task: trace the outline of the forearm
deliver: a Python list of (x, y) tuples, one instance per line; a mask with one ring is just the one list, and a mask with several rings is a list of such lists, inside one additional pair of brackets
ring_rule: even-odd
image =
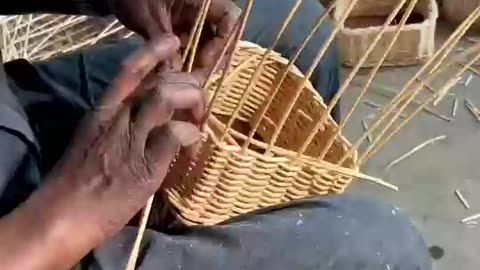
[(110, 12), (105, 0), (17, 0), (15, 1), (11, 1), (7, 4), (0, 5), (0, 14), (5, 15), (10, 15), (32, 13), (55, 13), (77, 15), (98, 15), (102, 16), (109, 15)]
[(89, 220), (88, 215), (89, 210), (87, 205), (83, 206), (81, 200), (92, 201), (86, 196), (80, 199), (78, 194), (72, 192), (61, 185), (47, 184), (47, 186), (33, 194), (29, 200), (11, 214), (0, 220), (0, 238), (3, 242), (0, 246), (0, 269), (25, 270), (69, 269), (91, 250), (105, 240), (99, 224), (95, 224), (95, 218)]

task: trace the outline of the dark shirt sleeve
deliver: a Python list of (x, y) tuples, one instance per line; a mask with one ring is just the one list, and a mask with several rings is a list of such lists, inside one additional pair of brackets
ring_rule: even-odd
[(31, 13), (53, 13), (75, 15), (92, 15), (103, 16), (110, 15), (111, 13), (106, 0), (15, 0), (8, 3), (10, 4), (4, 4), (0, 5), (0, 14), (5, 15), (11, 15)]

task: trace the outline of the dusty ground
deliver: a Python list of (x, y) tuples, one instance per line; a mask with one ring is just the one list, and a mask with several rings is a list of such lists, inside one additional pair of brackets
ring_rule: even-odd
[[(400, 192), (393, 192), (382, 187), (359, 180), (355, 182), (348, 192), (362, 192), (388, 201), (398, 206), (411, 217), (425, 237), (435, 256), (434, 269), (444, 270), (459, 269), (477, 269), (480, 264), (478, 253), (478, 243), (480, 243), (480, 226), (471, 228), (459, 223), (462, 218), (480, 212), (480, 161), (477, 156), (480, 151), (480, 125), (465, 108), (464, 101), (466, 96), (480, 107), (480, 77), (475, 75), (469, 86), (457, 85), (452, 89), (459, 101), (457, 115), (454, 121), (448, 122), (427, 114), (423, 113), (410, 124), (375, 157), (367, 163), (363, 169), (366, 173), (383, 178), (399, 186)], [(379, 103), (384, 103), (389, 100), (379, 94), (386, 87), (396, 92), (414, 73), (419, 67), (409, 67), (407, 68), (390, 68), (382, 70), (376, 78), (373, 86), (366, 98)], [(427, 147), (413, 156), (385, 172), (387, 164), (424, 141), (442, 135), (449, 136), (446, 140)], [(348, 138), (357, 138), (363, 131), (360, 121), (376, 110), (362, 104), (345, 133)], [(451, 116), (453, 97), (449, 95), (435, 110), (445, 115)], [(460, 189), (470, 203), (472, 209), (466, 210), (454, 195), (455, 189)], [(359, 87), (353, 87), (342, 103), (348, 109), (353, 99), (358, 93)], [(441, 42), (448, 34), (450, 29), (440, 25), (437, 46), (441, 46)], [(366, 75), (357, 76), (355, 85), (360, 86)], [(466, 72), (465, 78), (474, 73)]]

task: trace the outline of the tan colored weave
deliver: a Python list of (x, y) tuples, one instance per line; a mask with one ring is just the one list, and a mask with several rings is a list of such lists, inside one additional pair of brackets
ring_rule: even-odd
[[(390, 0), (360, 0), (355, 6), (348, 18), (347, 22), (338, 36), (339, 49), (343, 64), (350, 66), (355, 66), (366, 52), (375, 37), (381, 29), (386, 17), (391, 13), (398, 1)], [(397, 40), (383, 62), (382, 66), (397, 66), (423, 63), (433, 55), (435, 48), (434, 42), (435, 38), (436, 21), (438, 17), (438, 7), (435, 0), (419, 0), (414, 9), (413, 14), (421, 14), (424, 19), (422, 22), (407, 23), (403, 28)], [(362, 67), (370, 67), (374, 66), (384, 54), (388, 43), (395, 34), (396, 29), (396, 25), (390, 25), (376, 47), (370, 54), (367, 60), (363, 63)], [(334, 14), (335, 19), (338, 20), (344, 13), (346, 8), (351, 0), (340, 0)], [(393, 23), (399, 23), (395, 19)]]
[[(303, 91), (279, 136), (271, 155), (264, 155), (267, 145), (283, 111), (302, 75), (296, 68), (292, 68), (262, 120), (257, 135), (247, 151), (243, 152), (241, 146), (246, 139), (250, 128), (272, 87), (278, 71), (286, 67), (287, 61), (274, 52), (269, 57), (260, 79), (240, 110), (240, 119), (234, 124), (230, 135), (231, 141), (221, 142), (220, 138), (225, 128), (226, 117), (230, 115), (246, 87), (265, 50), (250, 42), (242, 42), (233, 59), (232, 70), (221, 90), (222, 98), (217, 100), (209, 124), (209, 131), (199, 157), (195, 165), (189, 166), (183, 159), (175, 162), (167, 179), (165, 195), (185, 222), (189, 223), (214, 224), (229, 218), (255, 209), (309, 196), (343, 192), (353, 178), (325, 168), (314, 158), (319, 155), (329, 137), (333, 136), (337, 127), (331, 117), (324, 128), (320, 130), (300, 161), (292, 163), (301, 144), (305, 139), (314, 121), (326, 110), (326, 106), (311, 84), (307, 83)], [(339, 137), (324, 160), (334, 164), (344, 155), (351, 146), (344, 137)], [(355, 163), (356, 155), (344, 163), (343, 167), (356, 171)], [(209, 89), (211, 93), (216, 87), (215, 82)]]

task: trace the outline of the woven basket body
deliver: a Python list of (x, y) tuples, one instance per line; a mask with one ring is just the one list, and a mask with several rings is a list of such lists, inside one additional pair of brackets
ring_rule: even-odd
[[(448, 21), (456, 26), (469, 16), (474, 9), (480, 4), (480, 0), (446, 0), (442, 2), (442, 16)], [(478, 20), (472, 25), (471, 29), (480, 30), (480, 20)]]
[[(338, 36), (338, 40), (343, 64), (350, 66), (356, 65), (372, 43), (386, 19), (398, 3), (398, 1), (390, 0), (360, 0), (357, 3)], [(396, 66), (416, 64), (422, 63), (433, 55), (435, 49), (434, 44), (436, 21), (438, 17), (438, 7), (435, 0), (419, 0), (411, 16), (412, 20), (407, 22), (400, 34), (392, 49), (387, 55), (383, 65), (386, 66)], [(398, 27), (394, 24), (389, 26), (379, 42), (362, 66), (367, 67), (374, 66), (384, 54), (387, 47), (395, 34)], [(341, 17), (351, 0), (340, 0), (336, 9), (334, 17), (338, 20)], [(393, 21), (396, 23), (400, 22), (401, 15)]]
[[(314, 195), (325, 195), (331, 193), (342, 193), (350, 182), (352, 177), (335, 172), (338, 165), (334, 165), (351, 146), (341, 135), (323, 161), (316, 160), (328, 138), (336, 131), (337, 124), (330, 118), (325, 126), (317, 133), (315, 138), (302, 156), (295, 163), (296, 152), (306, 138), (314, 122), (327, 109), (321, 98), (309, 83), (305, 87), (288, 118), (270, 155), (265, 153), (266, 146), (286, 109), (302, 76), (295, 68), (291, 70), (262, 120), (254, 141), (246, 151), (242, 151), (242, 146), (254, 121), (259, 119), (259, 114), (271, 92), (278, 72), (286, 66), (286, 61), (275, 53), (269, 58), (259, 81), (240, 110), (239, 118), (233, 126), (233, 131), (222, 141), (220, 140), (225, 128), (225, 124), (237, 105), (246, 88), (254, 70), (257, 67), (264, 50), (253, 44), (243, 42), (234, 57), (233, 69), (221, 90), (223, 94), (215, 104), (213, 115), (209, 121), (209, 130), (197, 162), (189, 165), (185, 160), (176, 160), (166, 181), (166, 196), (182, 219), (190, 224), (213, 224), (255, 209)], [(343, 164), (348, 170), (357, 171), (354, 167), (356, 154)], [(208, 91), (213, 91), (218, 87), (214, 84)]]

